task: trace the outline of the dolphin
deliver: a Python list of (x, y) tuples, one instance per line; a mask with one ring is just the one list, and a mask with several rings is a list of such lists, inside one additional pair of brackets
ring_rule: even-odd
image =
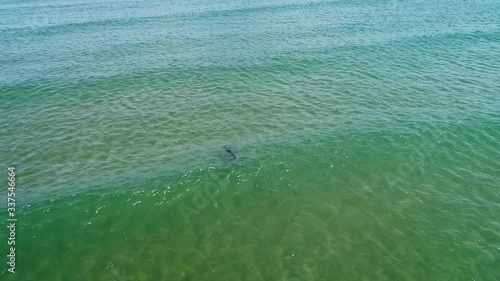
[(236, 153), (235, 149), (233, 147), (229, 146), (225, 145), (227, 146), (224, 146), (224, 149), (230, 154), (234, 161), (235, 160), (239, 160), (239, 158), (237, 154)]

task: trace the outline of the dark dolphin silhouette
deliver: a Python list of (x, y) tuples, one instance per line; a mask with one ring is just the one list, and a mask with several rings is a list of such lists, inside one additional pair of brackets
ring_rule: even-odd
[(236, 151), (233, 147), (229, 146), (225, 145), (227, 146), (224, 146), (224, 149), (230, 154), (234, 161), (235, 160), (239, 160), (239, 158), (237, 154), (236, 155)]

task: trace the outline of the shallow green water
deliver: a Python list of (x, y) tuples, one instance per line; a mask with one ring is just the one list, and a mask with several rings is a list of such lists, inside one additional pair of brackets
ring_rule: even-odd
[[(0, 169), (17, 166), (17, 262), (15, 275), (7, 272), (6, 203), (0, 206), (1, 280), (294, 280), (499, 280), (500, 262), (500, 1), (316, 1), (310, 0), (274, 1), (120, 1), (98, 0), (76, 1), (0, 1)], [(233, 145), (241, 159), (234, 162), (222, 146)], [(0, 199), (6, 202), (6, 175)]]

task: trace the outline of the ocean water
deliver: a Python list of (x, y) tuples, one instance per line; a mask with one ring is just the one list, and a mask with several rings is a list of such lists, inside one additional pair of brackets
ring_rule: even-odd
[[(0, 0), (0, 162), (2, 190), (0, 194), (0, 280), (73, 281), (107, 280), (280, 281), (336, 280), (349, 281), (416, 280), (497, 281), (500, 277), (500, 2), (496, 0), (463, 1), (399, 0), (267, 0), (167, 0), (163, 1), (99, 0)], [(7, 167), (14, 165), (17, 170), (16, 274), (7, 271)], [(225, 144), (234, 147), (240, 159), (235, 161), (224, 149)]]

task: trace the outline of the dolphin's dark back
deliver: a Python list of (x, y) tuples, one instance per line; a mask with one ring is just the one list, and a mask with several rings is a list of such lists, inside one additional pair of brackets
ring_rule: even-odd
[(224, 148), (231, 156), (234, 160), (238, 160), (239, 158), (237, 154), (236, 155), (236, 150), (232, 147), (228, 146), (224, 146)]

